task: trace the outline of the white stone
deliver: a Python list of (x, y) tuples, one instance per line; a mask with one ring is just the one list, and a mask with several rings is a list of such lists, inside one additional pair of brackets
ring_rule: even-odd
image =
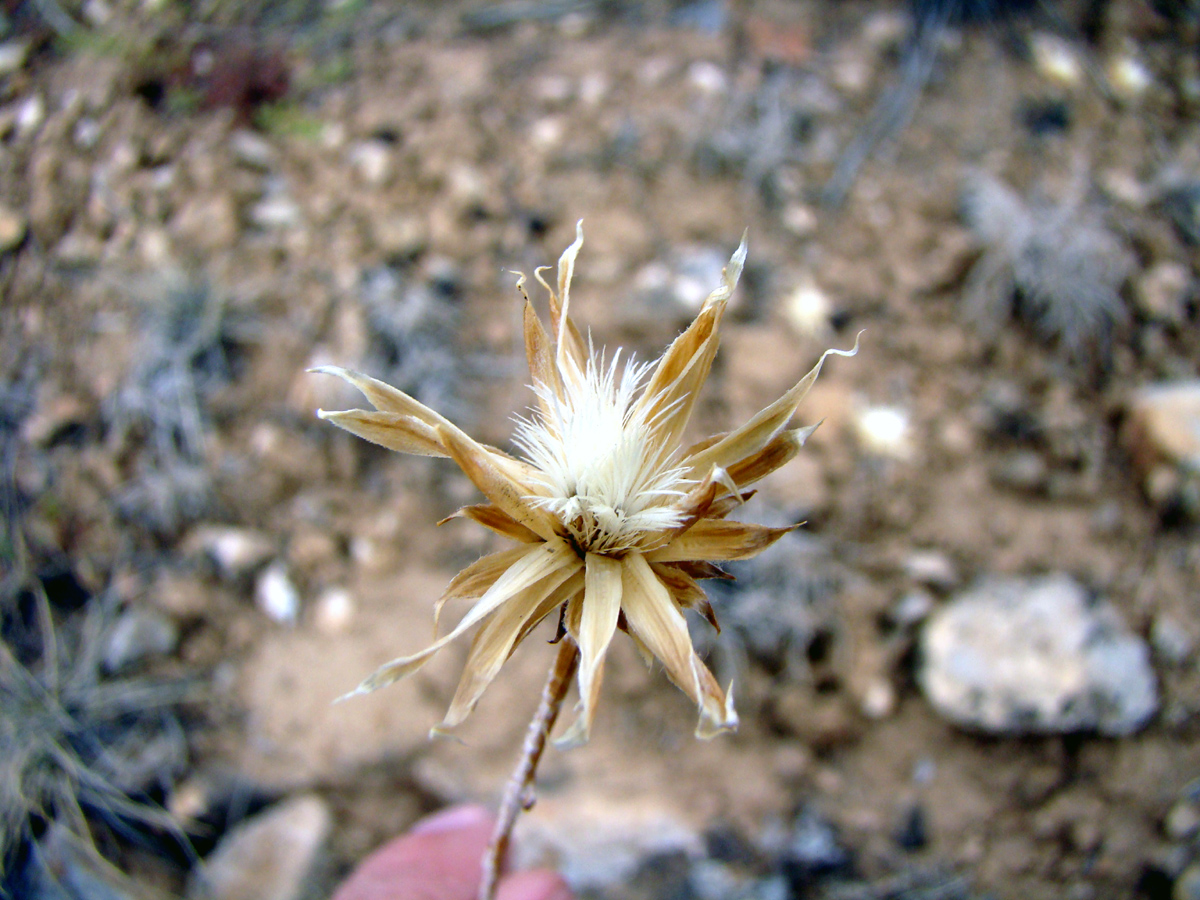
[(287, 625), (294, 625), (298, 619), (300, 608), (300, 596), (289, 575), (286, 568), (282, 563), (276, 562), (266, 568), (257, 581), (255, 593), (256, 603), (263, 612), (274, 621)]
[(360, 179), (367, 185), (376, 186), (384, 185), (391, 173), (391, 150), (383, 141), (371, 140), (356, 144), (349, 151), (348, 162)]
[(265, 564), (274, 554), (276, 549), (275, 542), (263, 533), (245, 528), (214, 526), (199, 527), (185, 539), (184, 546), (188, 552), (201, 552), (207, 554), (216, 564), (222, 576), (228, 579), (237, 579), (250, 574)]
[(687, 72), (688, 81), (691, 85), (704, 94), (717, 95), (725, 93), (728, 88), (728, 79), (724, 71), (714, 63), (706, 61), (697, 61), (690, 66)]
[(1148, 317), (1160, 321), (1182, 324), (1184, 317), (1184, 303), (1191, 276), (1189, 267), (1177, 262), (1164, 260), (1156, 263), (1145, 271), (1137, 280), (1134, 293), (1140, 311)]
[(789, 293), (782, 306), (782, 311), (786, 320), (799, 335), (811, 338), (824, 338), (831, 330), (830, 322), (833, 308), (828, 296), (813, 280), (806, 278)]
[(344, 632), (354, 617), (355, 607), (353, 599), (349, 592), (341, 588), (332, 588), (320, 595), (314, 605), (312, 622), (319, 631), (328, 634), (334, 634)]
[(264, 229), (284, 229), (293, 227), (301, 223), (301, 212), (299, 206), (292, 200), (285, 196), (267, 197), (250, 208), (250, 220), (257, 226)]
[(15, 120), (18, 133), (23, 136), (35, 131), (42, 123), (45, 117), (45, 105), (40, 95), (35, 94), (19, 104)]
[(1150, 631), (1149, 639), (1158, 659), (1167, 664), (1176, 666), (1184, 664), (1194, 651), (1194, 641), (1186, 629), (1178, 622), (1170, 616), (1159, 614), (1154, 618)]
[(908, 411), (902, 407), (885, 405), (869, 405), (856, 410), (854, 422), (856, 435), (862, 449), (869, 454), (880, 457), (901, 460), (909, 459), (913, 454), (910, 418)]
[(595, 106), (602, 101), (609, 91), (610, 85), (607, 76), (600, 72), (588, 72), (580, 80), (578, 91), (578, 95), (581, 102), (588, 106)]
[(895, 711), (897, 700), (895, 688), (888, 680), (882, 677), (871, 678), (864, 689), (860, 701), (860, 707), (864, 716), (873, 720), (879, 720), (889, 717)]
[(539, 100), (552, 104), (557, 104), (565, 102), (571, 98), (573, 90), (571, 80), (565, 76), (552, 74), (539, 77), (533, 85), (533, 93)]
[(818, 225), (818, 219), (812, 208), (806, 204), (794, 203), (788, 205), (781, 214), (781, 224), (795, 236), (803, 238), (812, 236), (816, 233)]
[(1138, 432), (1135, 451), (1179, 466), (1193, 473), (1200, 473), (1200, 381), (1152, 384), (1136, 392), (1129, 402), (1129, 427)]
[(1085, 590), (1067, 575), (1056, 575), (1035, 580), (991, 579), (962, 594), (927, 620), (922, 637), (922, 664), (918, 681), (937, 712), (960, 725), (994, 734), (1038, 734), (1092, 731), (1115, 736), (1137, 732), (1158, 709), (1157, 690), (1146, 644), (1126, 627), (1111, 604), (1090, 602)]
[(27, 221), (23, 215), (17, 211), (0, 202), (0, 253), (5, 253), (18, 247), (24, 239), (28, 228)]
[(275, 148), (263, 137), (253, 132), (243, 129), (239, 129), (229, 136), (230, 149), (237, 160), (245, 166), (263, 171), (267, 170), (274, 164), (277, 154)]
[(1035, 35), (1032, 42), (1032, 49), (1035, 67), (1043, 77), (1068, 87), (1074, 87), (1082, 81), (1083, 71), (1079, 58), (1069, 43), (1057, 36), (1043, 32)]
[(922, 590), (914, 590), (905, 594), (900, 598), (889, 608), (888, 617), (891, 623), (902, 629), (912, 628), (918, 625), (928, 617), (934, 608), (934, 600), (930, 594)]
[(77, 147), (84, 150), (92, 149), (99, 141), (102, 133), (102, 128), (96, 119), (84, 116), (76, 123), (73, 132), (73, 139)]
[(91, 25), (99, 27), (107, 24), (111, 21), (113, 13), (112, 7), (103, 0), (86, 0), (83, 9), (83, 13), (85, 18)]
[(28, 54), (28, 45), (23, 41), (14, 40), (0, 44), (0, 76), (11, 75), (24, 67)]
[(347, 139), (347, 134), (345, 126), (339, 122), (329, 122), (324, 124), (321, 130), (320, 141), (323, 148), (331, 151), (340, 149), (345, 143)]
[(564, 132), (564, 123), (561, 117), (555, 116), (545, 116), (534, 122), (530, 130), (530, 142), (543, 149), (549, 149), (557, 145), (561, 142)]
[(723, 272), (729, 256), (722, 250), (713, 247), (695, 246), (678, 251), (673, 261), (670, 289), (673, 298), (679, 307), (691, 314), (697, 312), (711, 292), (720, 285)]
[(903, 563), (906, 574), (916, 582), (936, 587), (947, 588), (958, 583), (959, 577), (954, 565), (946, 554), (935, 550), (917, 550), (908, 554)]
[(649, 856), (680, 851), (697, 857), (703, 852), (703, 840), (695, 830), (655, 803), (652, 796), (604, 797), (586, 796), (560, 799), (543, 796), (532, 810), (518, 819), (516, 831), (516, 867), (549, 866), (558, 870), (575, 891), (601, 890), (621, 883), (636, 871), (639, 864)]
[(1114, 91), (1121, 99), (1128, 101), (1135, 100), (1145, 93), (1153, 84), (1153, 77), (1149, 70), (1139, 58), (1129, 53), (1122, 53), (1112, 58), (1109, 62), (1107, 69), (1108, 80)]

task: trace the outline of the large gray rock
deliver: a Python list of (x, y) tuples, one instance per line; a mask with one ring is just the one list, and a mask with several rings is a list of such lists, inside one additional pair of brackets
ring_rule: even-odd
[(187, 900), (301, 900), (312, 895), (314, 873), (319, 867), (324, 846), (332, 824), (332, 816), (327, 804), (318, 796), (310, 794), (296, 797), (276, 805), (246, 821), (224, 836), (216, 848), (193, 873), (187, 888)]
[(1142, 726), (1157, 710), (1157, 694), (1147, 646), (1125, 626), (1115, 609), (1106, 603), (1091, 603), (1085, 590), (1067, 575), (1057, 575), (1035, 580), (988, 580), (963, 593), (929, 619), (924, 629), (919, 681), (928, 699), (941, 715), (960, 725), (994, 734), (1036, 734), (1094, 731), (1113, 736), (1132, 733)]

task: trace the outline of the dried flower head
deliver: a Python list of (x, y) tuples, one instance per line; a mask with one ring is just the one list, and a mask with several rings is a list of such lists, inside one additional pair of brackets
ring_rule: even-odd
[(607, 649), (617, 630), (626, 631), (647, 660), (657, 656), (671, 679), (699, 706), (698, 737), (709, 737), (738, 725), (731, 692), (724, 692), (692, 646), (683, 612), (694, 608), (716, 625), (715, 615), (697, 580), (723, 575), (713, 562), (753, 557), (790, 530), (729, 521), (725, 517), (750, 496), (746, 488), (793, 458), (815, 426), (787, 428), (796, 410), (817, 377), (826, 355), (857, 352), (829, 350), (797, 385), (741, 427), (682, 448), (681, 439), (716, 352), (721, 320), (747, 254), (744, 239), (696, 318), (657, 361), (647, 364), (597, 351), (569, 319), (569, 294), (575, 260), (583, 241), (580, 227), (575, 240), (559, 259), (557, 292), (535, 273), (550, 298), (551, 329), (548, 334), (526, 296), (524, 334), (536, 405), (516, 426), (517, 457), (475, 441), (442, 416), (393, 387), (336, 366), (315, 370), (340, 376), (361, 390), (376, 410), (318, 411), (321, 417), (365, 439), (400, 452), (453, 459), (489, 501), (456, 512), (516, 542), (515, 547), (482, 557), (455, 577), (435, 605), (435, 615), (448, 600), (470, 599), (474, 604), (454, 629), (421, 651), (384, 664), (352, 693), (367, 693), (415, 672), (443, 647), (479, 624), (461, 680), (439, 732), (462, 722), (518, 644), (548, 615), (559, 614), (560, 636), (578, 645), (579, 718), (562, 740), (568, 744), (586, 740), (596, 707)]

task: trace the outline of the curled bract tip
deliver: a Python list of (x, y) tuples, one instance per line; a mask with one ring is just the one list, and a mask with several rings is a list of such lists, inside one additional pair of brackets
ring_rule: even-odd
[(718, 716), (714, 716), (704, 703), (700, 707), (700, 717), (695, 732), (695, 737), (704, 740), (710, 740), (724, 733), (737, 731), (740, 722), (734, 703), (733, 681), (729, 686), (725, 694), (723, 706)]

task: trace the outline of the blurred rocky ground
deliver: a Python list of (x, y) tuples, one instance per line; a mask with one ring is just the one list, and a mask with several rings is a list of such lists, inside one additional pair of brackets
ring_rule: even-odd
[[(598, 341), (653, 355), (689, 320), (747, 227), (750, 260), (698, 418), (707, 433), (744, 419), (795, 381), (827, 346), (863, 348), (830, 364), (800, 413), (820, 425), (799, 459), (764, 483), (743, 518), (805, 527), (710, 591), (722, 631), (692, 623), (723, 683), (733, 680), (743, 725), (737, 735), (697, 744), (689, 703), (627, 645), (615, 646), (592, 743), (544, 759), (538, 805), (519, 824), (518, 861), (555, 865), (590, 899), (1200, 897), (1200, 671), (1200, 381), (1200, 21), (1194, 2), (900, 3), (866, 0), (425, 3), (46, 0), (5, 4), (0, 21), (0, 635), (3, 888), (16, 897), (321, 897), (354, 862), (429, 809), (463, 798), (495, 803), (553, 652), (531, 641), (507, 666), (457, 743), (426, 740), (452, 693), (464, 647), (381, 695), (331, 705), (378, 664), (426, 642), (432, 602), (453, 573), (495, 545), (470, 523), (433, 524), (475, 496), (451, 465), (387, 454), (317, 422), (313, 411), (358, 403), (338, 381), (305, 370), (338, 363), (390, 381), (502, 447), (528, 402), (514, 272), (552, 264), (585, 220), (573, 307)], [(853, 167), (839, 207), (827, 189)]]

